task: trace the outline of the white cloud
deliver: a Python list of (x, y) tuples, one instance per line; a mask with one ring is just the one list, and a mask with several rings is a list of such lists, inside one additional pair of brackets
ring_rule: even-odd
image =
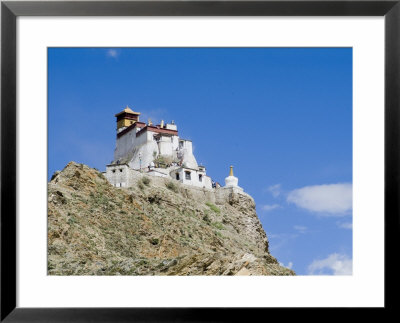
[(348, 229), (352, 229), (353, 227), (353, 226), (351, 222), (339, 222), (336, 224), (340, 227), (338, 228)]
[(308, 267), (308, 273), (311, 275), (322, 275), (326, 274), (341, 275), (352, 275), (352, 260), (348, 256), (343, 254), (333, 253), (328, 256), (327, 258), (319, 260), (314, 260)]
[(280, 265), (289, 269), (292, 269), (293, 267), (293, 262), (289, 261), (288, 265), (283, 264), (285, 263), (279, 262)]
[(152, 124), (157, 124), (161, 122), (161, 120), (164, 120), (166, 122), (171, 122), (165, 118), (165, 117), (167, 113), (166, 109), (162, 108), (157, 108), (155, 109), (147, 109), (141, 114), (140, 119), (143, 122), (148, 122), (148, 118), (149, 119), (154, 123)]
[(267, 212), (278, 208), (281, 206), (277, 204), (272, 204), (274, 205), (263, 205), (261, 208), (262, 210)]
[(347, 215), (352, 209), (352, 183), (343, 183), (341, 184), (331, 184), (308, 186), (291, 191), (288, 195), (287, 200), (289, 203), (293, 203), (297, 206), (313, 212), (321, 213), (325, 213), (325, 215)]
[(281, 184), (275, 184), (277, 185), (273, 185), (268, 187), (268, 191), (272, 194), (274, 198), (278, 197), (281, 193), (282, 189), (281, 191)]
[(304, 226), (298, 225), (294, 225), (293, 228), (300, 233), (306, 233), (308, 228)]
[(110, 49), (107, 51), (107, 55), (110, 57), (117, 58), (119, 55), (119, 51), (118, 51), (115, 49)]

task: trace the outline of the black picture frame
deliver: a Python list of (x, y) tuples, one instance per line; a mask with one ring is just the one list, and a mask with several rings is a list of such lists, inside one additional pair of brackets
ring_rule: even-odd
[[(16, 243), (17, 239), (16, 224), (16, 134), (16, 19), (20, 16), (384, 16), (385, 22), (385, 191), (385, 309), (376, 309), (380, 316), (383, 311), (396, 310), (396, 292), (399, 285), (399, 277), (395, 263), (398, 253), (400, 226), (399, 207), (400, 151), (399, 147), (400, 67), (400, 0), (358, 1), (332, 1), (318, 0), (310, 1), (261, 0), (257, 1), (77, 1), (2, 1), (1, 6), (1, 241), (1, 322), (129, 322), (178, 322), (201, 321), (226, 322), (255, 320), (257, 316), (267, 318), (265, 310), (277, 311), (281, 320), (284, 314), (282, 309), (198, 308), (70, 308), (16, 308), (17, 291), (16, 270)], [(328, 310), (333, 315), (333, 310)]]

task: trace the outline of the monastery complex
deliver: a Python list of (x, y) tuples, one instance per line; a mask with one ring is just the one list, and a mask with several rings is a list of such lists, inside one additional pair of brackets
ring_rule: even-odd
[(114, 153), (114, 159), (106, 168), (105, 176), (110, 183), (116, 187), (129, 187), (133, 185), (133, 172), (141, 172), (151, 176), (170, 178), (183, 184), (207, 190), (211, 190), (220, 189), (228, 192), (243, 193), (243, 189), (238, 186), (238, 178), (233, 176), (233, 167), (231, 166), (229, 175), (225, 180), (225, 187), (220, 187), (218, 183), (214, 183), (211, 178), (207, 175), (205, 166), (198, 165), (192, 149), (192, 142), (179, 137), (177, 125), (173, 121), (165, 124), (163, 120), (158, 125), (154, 125), (150, 119), (145, 123), (139, 120), (140, 112), (135, 112), (128, 107), (115, 115), (117, 123), (116, 146)]

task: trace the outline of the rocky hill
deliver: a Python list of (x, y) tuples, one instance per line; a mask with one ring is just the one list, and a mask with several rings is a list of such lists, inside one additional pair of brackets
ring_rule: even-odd
[(71, 162), (60, 172), (56, 172), (48, 184), (48, 275), (294, 275), (293, 271), (279, 265), (276, 259), (269, 254), (267, 237), (256, 214), (254, 200), (248, 195), (231, 194), (223, 201), (216, 199), (213, 192), (188, 187), (170, 179), (150, 177), (137, 172), (136, 185), (130, 188), (116, 188), (109, 184), (102, 173), (85, 165)]

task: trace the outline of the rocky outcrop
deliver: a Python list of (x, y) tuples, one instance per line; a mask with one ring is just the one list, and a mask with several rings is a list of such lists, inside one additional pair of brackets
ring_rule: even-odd
[(269, 254), (268, 239), (256, 214), (254, 201), (249, 195), (233, 193), (226, 194), (226, 198), (216, 198), (213, 191), (185, 186), (176, 181), (163, 178), (149, 177), (138, 172), (133, 186), (129, 188), (116, 188), (109, 184), (102, 173), (85, 165), (71, 162), (60, 172), (56, 172), (48, 184), (48, 275), (295, 275), (292, 270), (280, 266), (275, 258)]

